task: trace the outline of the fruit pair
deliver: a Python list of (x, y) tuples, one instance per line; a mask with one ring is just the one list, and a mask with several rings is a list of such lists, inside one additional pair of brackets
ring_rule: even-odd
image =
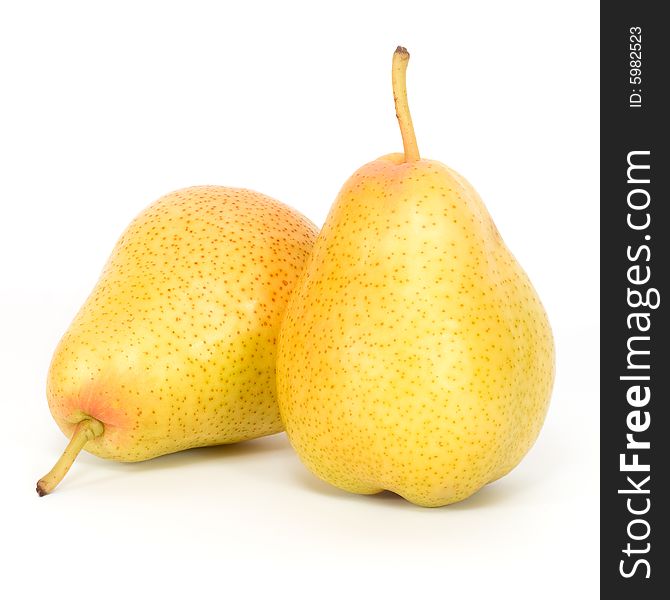
[(60, 343), (50, 368), (48, 394), (52, 414), (71, 442), (55, 469), (38, 483), (39, 494), (51, 492), (83, 447), (99, 456), (128, 461), (141, 460), (191, 447), (234, 442), (280, 431), (283, 425), (302, 460), (320, 477), (346, 490), (369, 495), (387, 488), (422, 506), (440, 506), (460, 500), (513, 469), (537, 438), (548, 404), (554, 373), (553, 341), (544, 310), (526, 275), (510, 253), (476, 192), (462, 177), (444, 165), (420, 158), (407, 104), (405, 74), (409, 53), (398, 47), (393, 58), (393, 90), (405, 154), (390, 154), (360, 168), (343, 186), (321, 232), (297, 212), (259, 193), (216, 187), (191, 188), (164, 197), (140, 215), (120, 239), (96, 287)]

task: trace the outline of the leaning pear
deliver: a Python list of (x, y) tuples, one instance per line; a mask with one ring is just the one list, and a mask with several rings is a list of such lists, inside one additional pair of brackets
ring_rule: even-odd
[(169, 194), (151, 205), (133, 221), (118, 242), (96, 286), (57, 347), (49, 370), (47, 394), (52, 416), (71, 442), (53, 470), (37, 483), (38, 494), (47, 494), (59, 483), (82, 448), (98, 456), (119, 461), (139, 461), (193, 447), (230, 443), (279, 432), (282, 428), (276, 397), (275, 373), (276, 345), (280, 322), (287, 300), (317, 235), (315, 226), (293, 209), (265, 195), (244, 189), (204, 186), (185, 189)]

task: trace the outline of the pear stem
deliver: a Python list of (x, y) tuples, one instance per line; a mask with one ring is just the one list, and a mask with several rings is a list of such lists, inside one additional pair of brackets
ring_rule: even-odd
[(406, 79), (406, 72), (410, 54), (404, 47), (398, 46), (393, 55), (392, 68), (392, 82), (396, 114), (400, 127), (403, 143), (405, 158), (405, 162), (412, 162), (420, 160), (420, 156), (411, 117), (407, 98)]
[(68, 472), (74, 461), (87, 442), (103, 434), (104, 428), (101, 422), (95, 419), (88, 417), (77, 424), (71, 439), (65, 450), (50, 472), (39, 480), (37, 484), (36, 490), (39, 496), (43, 496), (51, 492), (60, 482)]

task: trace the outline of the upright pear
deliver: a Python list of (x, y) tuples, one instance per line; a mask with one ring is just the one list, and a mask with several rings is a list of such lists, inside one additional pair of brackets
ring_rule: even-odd
[(289, 439), (304, 463), (320, 478), (350, 492), (369, 494), (390, 490), (419, 505), (433, 507), (460, 501), (515, 468), (534, 442), (545, 419), (554, 377), (554, 347), (547, 316), (530, 281), (501, 238), (477, 192), (461, 175), (439, 162), (420, 158), (407, 102), (405, 78), (409, 53), (401, 47), (393, 55), (392, 80), (396, 107), (405, 153), (387, 155), (362, 167), (342, 186), (288, 305), (281, 330), (277, 366), (278, 402)]
[(82, 448), (100, 457), (122, 461), (139, 461), (193, 447), (231, 443), (282, 431), (276, 398), (275, 369), (277, 333), (288, 298), (313, 244), (317, 230), (313, 224), (295, 210), (267, 196), (249, 190), (210, 186), (182, 189), (160, 199), (139, 215), (120, 238), (97, 284), (58, 345), (49, 370), (47, 392), (49, 406), (56, 422), (71, 442), (53, 470), (37, 483), (38, 494), (48, 494), (61, 480)]

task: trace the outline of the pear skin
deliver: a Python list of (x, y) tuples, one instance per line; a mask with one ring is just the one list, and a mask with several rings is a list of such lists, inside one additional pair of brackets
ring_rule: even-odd
[(82, 448), (102, 458), (124, 461), (139, 461), (193, 447), (232, 443), (278, 432), (283, 429), (276, 400), (275, 367), (277, 337), (286, 302), (311, 249), (317, 232), (315, 226), (298, 212), (265, 195), (248, 190), (211, 186), (186, 188), (164, 196), (141, 213), (121, 236), (96, 286), (56, 348), (48, 374), (47, 397), (54, 420), (71, 442), (52, 472), (37, 484), (40, 496), (53, 490)]
[(532, 284), (503, 241), (479, 195), (463, 177), (440, 162), (420, 158), (406, 99), (405, 71), (409, 54), (399, 47), (393, 60), (393, 86), (405, 153), (387, 155), (362, 167), (344, 184), (315, 243), (314, 250), (288, 304), (281, 330), (277, 362), (278, 402), (289, 439), (304, 463), (320, 478), (347, 491), (367, 495), (390, 489), (418, 506), (437, 507), (460, 501), (514, 469), (536, 440), (546, 415), (554, 377), (554, 346), (548, 319)]

